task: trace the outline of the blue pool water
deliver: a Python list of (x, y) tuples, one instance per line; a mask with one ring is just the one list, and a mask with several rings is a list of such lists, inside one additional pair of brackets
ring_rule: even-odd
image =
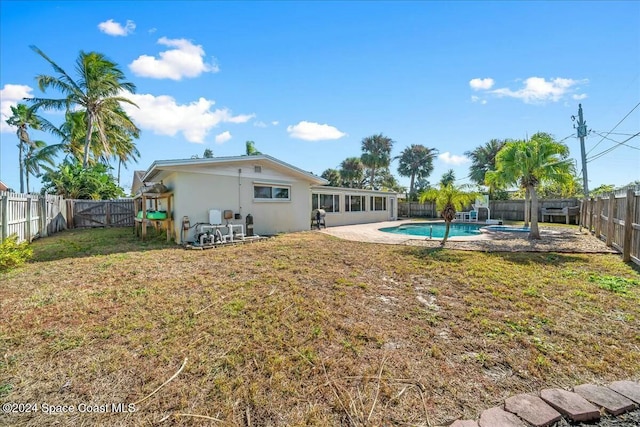
[[(394, 227), (381, 228), (380, 231), (398, 234), (403, 234), (436, 238), (440, 239), (444, 237), (445, 227), (445, 222), (431, 222), (429, 223), (405, 224)], [(449, 234), (449, 237), (471, 236), (481, 234), (480, 230), (485, 224), (452, 223), (451, 222)]]
[[(430, 237), (440, 239), (444, 237), (445, 227), (445, 222), (430, 222), (428, 223), (409, 223), (394, 227), (381, 228), (380, 231), (398, 234), (404, 234), (408, 235)], [(451, 223), (449, 233), (449, 237), (457, 237), (478, 235), (482, 232), (481, 229), (488, 231), (507, 232), (529, 232), (529, 228), (521, 227), (513, 227), (501, 225), (492, 225), (461, 223)]]

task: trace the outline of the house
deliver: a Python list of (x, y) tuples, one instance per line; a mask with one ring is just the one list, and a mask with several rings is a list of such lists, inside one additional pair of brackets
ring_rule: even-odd
[(162, 182), (172, 194), (173, 233), (177, 243), (194, 240), (194, 228), (184, 233), (182, 225), (188, 221), (191, 227), (196, 223), (209, 224), (209, 214), (211, 210), (233, 212), (232, 224), (244, 224), (249, 213), (253, 218), (253, 232), (259, 235), (273, 235), (279, 233), (309, 230), (311, 225), (311, 213), (314, 208), (323, 208), (326, 212), (326, 225), (331, 226), (371, 222), (395, 219), (397, 208), (397, 194), (390, 192), (328, 187), (328, 180), (267, 155), (242, 156), (154, 161), (144, 175), (137, 179), (138, 191), (144, 188), (143, 183)]

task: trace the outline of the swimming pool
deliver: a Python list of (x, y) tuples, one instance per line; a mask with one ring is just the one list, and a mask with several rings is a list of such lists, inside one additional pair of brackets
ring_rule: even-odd
[[(409, 223), (394, 227), (388, 227), (379, 229), (379, 231), (387, 232), (397, 234), (404, 234), (418, 236), (430, 237), (440, 239), (444, 237), (445, 227), (445, 222), (430, 222), (428, 223)], [(457, 237), (478, 235), (481, 233), (480, 228), (484, 227), (484, 224), (452, 223), (450, 225), (449, 237)]]
[[(427, 223), (409, 223), (394, 227), (388, 227), (379, 229), (379, 231), (387, 232), (397, 234), (403, 234), (417, 236), (431, 237), (436, 239), (440, 239), (444, 237), (446, 222), (429, 222)], [(529, 227), (514, 227), (502, 225), (468, 224), (470, 223), (451, 223), (449, 233), (449, 237), (459, 237), (480, 235), (483, 231), (496, 232), (529, 232)]]

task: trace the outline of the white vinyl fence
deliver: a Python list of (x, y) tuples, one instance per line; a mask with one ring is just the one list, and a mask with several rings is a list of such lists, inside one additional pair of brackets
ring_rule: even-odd
[(47, 236), (66, 228), (66, 204), (62, 196), (31, 194), (25, 194), (9, 192), (0, 192), (0, 242), (16, 233), (19, 242), (27, 241), (31, 242), (34, 238)]

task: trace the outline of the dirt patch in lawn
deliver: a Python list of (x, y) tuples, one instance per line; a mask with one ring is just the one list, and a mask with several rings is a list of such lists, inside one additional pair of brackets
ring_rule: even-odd
[[(150, 425), (165, 420), (176, 426), (207, 422), (231, 425), (442, 425), (458, 418), (476, 418), (481, 411), (514, 394), (550, 387), (568, 387), (585, 382), (604, 383), (621, 379), (640, 380), (640, 274), (612, 254), (490, 253), (345, 241), (316, 232), (294, 233), (251, 244), (198, 251), (136, 242), (128, 230), (99, 230), (62, 234), (35, 242), (36, 259), (25, 267), (0, 277), (0, 401), (94, 407), (135, 403), (135, 412), (91, 414), (78, 412), (54, 417), (39, 413), (5, 416), (9, 425)], [(120, 242), (122, 252), (80, 242), (78, 250), (63, 249), (77, 241)], [(139, 403), (177, 372), (186, 359), (184, 369), (156, 393)]]

